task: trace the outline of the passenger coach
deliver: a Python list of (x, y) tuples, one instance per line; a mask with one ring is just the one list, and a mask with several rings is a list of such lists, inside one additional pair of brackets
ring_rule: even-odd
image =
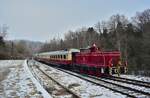
[(74, 53), (77, 53), (81, 51), (77, 49), (68, 49), (70, 50), (66, 50), (56, 51), (48, 52), (40, 53), (35, 55), (36, 59), (43, 61), (47, 61), (46, 62), (48, 61), (52, 63), (54, 63), (66, 65), (71, 65), (72, 63), (72, 58)]

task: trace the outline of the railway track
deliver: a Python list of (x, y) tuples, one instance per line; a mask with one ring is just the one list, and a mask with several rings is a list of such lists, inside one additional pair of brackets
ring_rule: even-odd
[[(64, 89), (65, 93), (72, 95), (71, 98), (81, 98), (81, 97), (66, 87), (59, 82), (54, 79), (54, 78), (50, 76), (44, 71), (37, 66), (36, 65), (36, 69), (38, 69), (40, 72), (51, 80), (55, 82), (57, 85), (63, 89)], [(32, 71), (34, 76), (37, 80), (41, 81), (39, 77), (37, 76), (37, 72), (34, 71), (35, 69), (34, 69), (31, 67), (29, 67), (33, 69), (31, 69)], [(45, 86), (45, 89), (50, 93), (52, 92), (49, 92), (49, 91)]]
[(57, 69), (67, 73), (75, 76), (87, 81), (100, 86), (104, 87), (116, 92), (126, 95), (130, 97), (137, 98), (140, 96), (143, 98), (144, 97), (145, 98), (149, 98), (150, 97), (150, 93), (142, 91), (129, 87), (123, 86), (119, 84), (114, 83), (107, 81), (103, 80), (103, 79), (92, 76), (85, 76), (87, 77), (80, 75), (79, 74), (64, 70), (64, 69), (57, 68)]
[(138, 86), (136, 85), (141, 86), (147, 88), (149, 88), (150, 90), (150, 82), (147, 82), (136, 80), (126, 78), (114, 76), (110, 76), (108, 77), (103, 77), (103, 78), (112, 80), (121, 82), (135, 85)]
[[(149, 92), (145, 92), (141, 90), (135, 89), (131, 87), (125, 86), (119, 84), (104, 80), (103, 78), (93, 77), (95, 76), (84, 75), (84, 76), (77, 73), (76, 73), (66, 70), (56, 67), (55, 68), (57, 69), (64, 72), (72, 75), (87, 81), (100, 86), (104, 87), (116, 92), (123, 94), (123, 95), (127, 95), (128, 97), (139, 98), (139, 97), (142, 98), (140, 97), (145, 98), (150, 98), (150, 94)], [(116, 82), (118, 78), (119, 81), (119, 79), (118, 77), (116, 80)], [(112, 78), (112, 79), (116, 79), (114, 78), (116, 77)], [(136, 83), (133, 84), (136, 85)], [(142, 85), (143, 84), (139, 85), (142, 86)]]

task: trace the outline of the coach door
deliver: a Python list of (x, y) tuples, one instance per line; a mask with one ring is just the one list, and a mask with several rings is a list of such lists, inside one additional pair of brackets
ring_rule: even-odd
[(72, 52), (72, 63), (76, 63), (76, 54), (79, 52)]

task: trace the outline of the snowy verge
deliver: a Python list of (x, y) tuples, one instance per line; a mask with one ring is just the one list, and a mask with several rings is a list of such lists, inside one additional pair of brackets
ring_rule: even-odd
[(24, 60), (0, 60), (0, 68), (6, 68), (11, 67), (15, 67), (22, 64)]
[(34, 77), (30, 71), (27, 65), (27, 60), (25, 60), (23, 64), (24, 68), (26, 72), (26, 74), (28, 74), (32, 81), (35, 85), (37, 87), (37, 91), (38, 89), (42, 94), (44, 98), (51, 98), (53, 97), (49, 95), (49, 94), (40, 84)]

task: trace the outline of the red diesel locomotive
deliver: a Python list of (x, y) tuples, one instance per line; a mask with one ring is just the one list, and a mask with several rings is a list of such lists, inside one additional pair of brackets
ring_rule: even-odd
[(47, 52), (36, 54), (35, 57), (37, 60), (47, 62), (56, 64), (61, 66), (62, 67), (72, 70), (77, 71), (83, 74), (87, 74), (96, 76), (107, 75), (118, 74), (122, 73), (126, 73), (126, 63), (123, 63), (120, 58), (120, 52), (116, 51), (110, 52), (104, 52), (99, 50), (95, 44), (93, 44), (93, 46), (87, 49), (83, 49), (77, 50), (79, 49), (73, 49), (57, 51)]

